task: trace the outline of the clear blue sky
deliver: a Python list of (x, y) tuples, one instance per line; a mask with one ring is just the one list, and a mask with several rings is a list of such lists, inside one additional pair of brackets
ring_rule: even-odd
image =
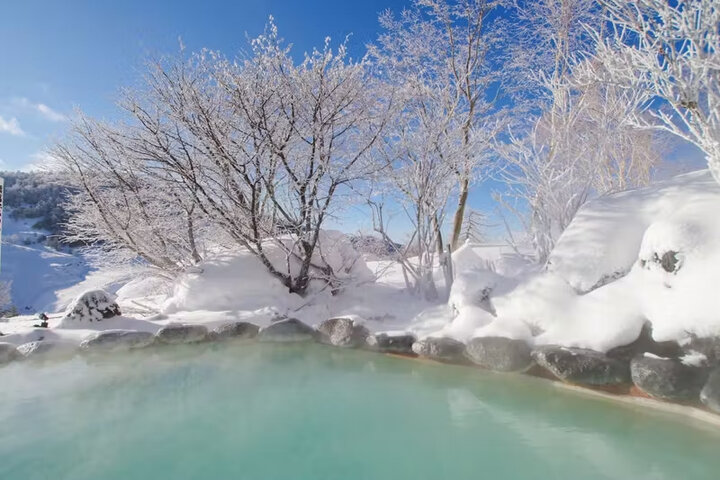
[(28, 168), (41, 159), (45, 146), (64, 131), (67, 117), (76, 106), (94, 116), (109, 117), (113, 115), (115, 98), (119, 88), (137, 81), (145, 59), (154, 55), (177, 52), (179, 36), (190, 51), (206, 47), (231, 55), (246, 46), (246, 35), (253, 37), (261, 33), (269, 15), (274, 15), (282, 36), (294, 45), (294, 53), (299, 55), (315, 46), (320, 47), (326, 35), (338, 41), (351, 34), (350, 46), (353, 56), (363, 55), (365, 43), (375, 39), (378, 32), (377, 14), (387, 8), (399, 10), (409, 2), (405, 0), (177, 0), (173, 1), (135, 0), (0, 0), (0, 169), (10, 170)]
[[(246, 36), (254, 37), (261, 33), (270, 14), (274, 16), (282, 36), (295, 47), (293, 51), (298, 57), (315, 47), (321, 47), (326, 35), (339, 42), (350, 34), (350, 52), (355, 58), (363, 55), (367, 43), (374, 40), (379, 32), (377, 17), (386, 8), (399, 12), (411, 0), (93, 0), (0, 0), (0, 170), (28, 169), (41, 162), (45, 148), (67, 128), (66, 118), (76, 106), (93, 116), (108, 118), (116, 114), (114, 104), (119, 87), (135, 84), (140, 77), (146, 58), (178, 51), (180, 37), (190, 51), (206, 47), (231, 55), (247, 46)], [(490, 191), (499, 186), (491, 182), (472, 191), (469, 206), (488, 213), (498, 223)], [(370, 228), (369, 221), (365, 215), (348, 213), (343, 229)]]
[[(314, 47), (321, 47), (326, 35), (339, 42), (350, 34), (350, 54), (355, 57), (363, 56), (367, 43), (375, 40), (379, 32), (377, 17), (380, 12), (388, 8), (397, 12), (410, 4), (409, 0), (167, 0), (0, 0), (0, 170), (28, 169), (42, 162), (45, 148), (67, 128), (66, 118), (76, 106), (92, 116), (110, 118), (117, 113), (114, 104), (119, 88), (136, 83), (141, 75), (144, 61), (151, 56), (177, 52), (180, 38), (190, 51), (206, 47), (231, 55), (247, 47), (247, 37), (254, 37), (261, 33), (269, 15), (273, 15), (282, 37), (293, 44), (293, 53), (299, 57)], [(341, 223), (333, 222), (334, 226), (347, 230), (371, 228), (370, 220), (361, 212), (350, 209)], [(474, 192), (470, 199), (471, 206), (489, 212), (494, 209), (488, 188)], [(399, 215), (393, 225), (402, 231), (407, 227)]]

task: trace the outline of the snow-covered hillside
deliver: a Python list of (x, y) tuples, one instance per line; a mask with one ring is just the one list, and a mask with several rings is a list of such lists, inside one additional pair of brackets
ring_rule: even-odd
[(7, 210), (3, 220), (2, 263), (0, 273), (0, 281), (11, 282), (11, 291), (12, 303), (20, 313), (32, 313), (38, 311), (53, 311), (64, 308), (68, 299), (61, 298), (60, 292), (83, 281), (90, 269), (82, 257), (69, 253), (64, 253), (44, 245), (39, 239), (48, 233), (31, 228), (38, 219), (13, 219)]

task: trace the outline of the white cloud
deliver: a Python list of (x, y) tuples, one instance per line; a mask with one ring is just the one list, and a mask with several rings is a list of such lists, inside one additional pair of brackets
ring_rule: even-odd
[(35, 103), (24, 97), (17, 97), (12, 100), (13, 104), (21, 108), (33, 110), (41, 115), (46, 119), (50, 121), (57, 122), (66, 121), (67, 117), (53, 109), (47, 105), (42, 103)]
[(52, 109), (48, 106), (41, 103), (34, 106), (43, 116), (49, 120), (54, 122), (58, 122), (67, 120), (66, 116)]
[(16, 117), (12, 117), (6, 120), (0, 115), (0, 133), (8, 133), (14, 136), (24, 136), (25, 132), (21, 128), (18, 121)]
[(40, 151), (30, 155), (31, 161), (22, 167), (19, 171), (25, 171), (25, 172), (42, 170), (45, 171), (52, 170), (57, 164), (57, 159), (53, 155), (46, 151)]

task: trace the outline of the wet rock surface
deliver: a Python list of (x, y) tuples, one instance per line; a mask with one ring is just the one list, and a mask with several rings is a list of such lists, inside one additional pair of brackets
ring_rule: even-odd
[(720, 367), (716, 368), (710, 373), (706, 382), (700, 393), (700, 399), (703, 404), (715, 412), (720, 413)]
[(329, 319), (322, 322), (317, 329), (320, 335), (318, 339), (323, 343), (341, 347), (357, 348), (364, 345), (370, 333), (367, 328), (350, 318), (343, 317)]
[(630, 364), (633, 383), (643, 392), (652, 397), (665, 400), (684, 401), (696, 401), (708, 377), (708, 368), (686, 365), (677, 359), (659, 358), (652, 356), (643, 355), (634, 358)]
[(473, 363), (488, 369), (496, 371), (508, 372), (517, 371), (526, 371), (532, 364), (531, 349), (525, 341), (512, 339), (501, 337), (483, 337), (470, 339), (466, 347), (466, 355)]
[(156, 338), (160, 343), (167, 344), (183, 344), (200, 342), (206, 339), (208, 335), (208, 329), (204, 325), (192, 324), (194, 325), (178, 324), (171, 324), (160, 329), (156, 334)]
[(70, 356), (75, 352), (76, 348), (72, 345), (65, 343), (58, 342), (50, 340), (40, 340), (26, 343), (18, 346), (17, 349), (22, 356), (26, 358), (40, 358), (64, 356)]
[(370, 349), (386, 353), (392, 353), (408, 355), (415, 355), (412, 349), (412, 345), (418, 340), (415, 336), (411, 334), (401, 333), (397, 334), (393, 333), (380, 333), (368, 336), (366, 344)]
[(260, 330), (258, 336), (258, 340), (265, 342), (285, 342), (314, 341), (318, 336), (317, 331), (308, 325), (295, 318), (289, 318), (289, 319), (277, 321)]
[(89, 351), (108, 351), (127, 350), (146, 347), (154, 343), (155, 336), (149, 332), (129, 330), (109, 330), (102, 331), (92, 335), (81, 342), (79, 349)]
[(452, 363), (466, 363), (465, 352), (465, 344), (454, 339), (446, 337), (428, 337), (412, 344), (411, 348), (413, 352), (420, 356), (440, 361)]
[(544, 346), (533, 350), (532, 357), (537, 364), (553, 373), (556, 377), (568, 382), (581, 385), (598, 386), (616, 385), (630, 382), (628, 363), (609, 357), (603, 353), (588, 349), (570, 348), (555, 346)]
[(260, 331), (258, 326), (248, 322), (231, 322), (218, 326), (209, 333), (212, 340), (220, 341), (232, 339), (252, 339), (256, 337)]

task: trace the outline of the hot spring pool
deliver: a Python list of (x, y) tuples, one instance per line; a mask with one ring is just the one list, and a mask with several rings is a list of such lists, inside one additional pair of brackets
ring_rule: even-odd
[(0, 369), (0, 480), (276, 479), (281, 480), (352, 479), (667, 479), (720, 479), (720, 433), (686, 424), (687, 420), (566, 392), (546, 382), (517, 375), (499, 375), (468, 368), (429, 364), (357, 351), (343, 351), (322, 346), (231, 344), (164, 349), (95, 358), (77, 358), (63, 362), (13, 364)]

